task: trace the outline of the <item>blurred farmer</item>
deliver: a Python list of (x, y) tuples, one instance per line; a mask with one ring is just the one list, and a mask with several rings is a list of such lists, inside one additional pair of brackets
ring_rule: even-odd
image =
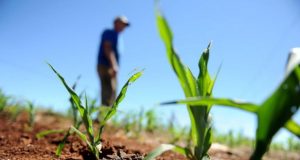
[(119, 60), (118, 41), (118, 37), (121, 32), (124, 31), (125, 28), (129, 26), (129, 22), (127, 18), (123, 16), (118, 16), (120, 17), (116, 17), (113, 23), (113, 29), (107, 29), (103, 31), (98, 55), (98, 60), (97, 69), (100, 81), (101, 81), (101, 97), (102, 105), (107, 106), (112, 106), (113, 103), (116, 97), (117, 75), (117, 74), (119, 70)]

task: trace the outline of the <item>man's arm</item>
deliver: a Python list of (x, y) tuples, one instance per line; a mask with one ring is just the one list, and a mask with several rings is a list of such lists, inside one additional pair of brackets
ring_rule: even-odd
[(104, 52), (105, 56), (108, 60), (112, 68), (112, 72), (111, 76), (115, 77), (118, 71), (118, 64), (114, 53), (112, 52), (114, 52), (112, 48), (112, 45), (110, 41), (104, 41)]

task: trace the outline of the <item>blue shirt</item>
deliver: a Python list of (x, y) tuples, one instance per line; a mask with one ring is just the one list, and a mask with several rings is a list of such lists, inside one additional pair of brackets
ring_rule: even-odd
[(111, 44), (111, 46), (115, 55), (117, 62), (119, 65), (119, 60), (118, 43), (118, 32), (112, 29), (107, 29), (103, 31), (101, 38), (101, 42), (98, 55), (98, 65), (104, 65), (110, 67), (112, 67), (109, 65), (111, 65), (105, 55), (104, 50), (104, 43), (105, 41), (109, 41)]

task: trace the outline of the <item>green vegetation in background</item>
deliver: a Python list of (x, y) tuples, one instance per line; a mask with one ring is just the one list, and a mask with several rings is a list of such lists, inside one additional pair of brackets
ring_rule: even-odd
[[(14, 122), (18, 116), (24, 111), (28, 111), (29, 114), (34, 112), (29, 112), (34, 110), (30, 110), (30, 105), (29, 107), (21, 102), (17, 101), (14, 97), (6, 95), (0, 88), (0, 112), (4, 111), (5, 112), (9, 113), (10, 117)], [(30, 122), (28, 122), (29, 124), (30, 126)], [(31, 116), (30, 114), (29, 116)]]
[(126, 83), (121, 90), (120, 94), (118, 96), (109, 112), (106, 115), (103, 121), (100, 123), (99, 130), (98, 134), (95, 134), (94, 131), (92, 120), (90, 113), (86, 96), (85, 97), (85, 104), (83, 105), (79, 97), (67, 84), (62, 76), (49, 64), (51, 68), (59, 78), (62, 83), (69, 93), (78, 111), (83, 123), (84, 124), (87, 136), (76, 128), (77, 127), (71, 126), (71, 131), (74, 131), (88, 146), (90, 150), (97, 159), (99, 159), (99, 155), (101, 152), (102, 145), (101, 142), (101, 136), (106, 123), (116, 112), (119, 104), (124, 98), (126, 94), (128, 86), (142, 75), (142, 72), (138, 72), (129, 78), (129, 79)]
[(27, 102), (28, 106), (29, 120), (29, 122), (28, 120), (29, 126), (32, 130), (33, 129), (35, 117), (35, 109), (34, 104), (30, 101)]
[(232, 148), (244, 146), (250, 146), (250, 147), (254, 146), (254, 142), (253, 139), (246, 137), (241, 131), (236, 133), (233, 132), (233, 130), (229, 130), (229, 132), (227, 133), (219, 133), (214, 129), (213, 128), (214, 133), (212, 138), (213, 140), (213, 142), (223, 144)]
[(145, 115), (146, 121), (147, 121), (146, 124), (146, 131), (150, 132), (154, 132), (157, 129), (158, 125), (156, 114), (154, 110), (155, 109), (151, 109), (147, 111)]
[[(289, 137), (288, 140), (288, 144), (286, 148), (285, 149), (289, 151), (298, 151), (299, 153), (300, 149), (300, 141), (293, 137)], [(271, 146), (272, 148), (272, 145)]]
[(8, 105), (8, 100), (9, 102), (10, 97), (4, 94), (2, 90), (0, 88), (0, 113), (4, 108), (5, 107)]
[(120, 120), (120, 122), (117, 122), (119, 127), (123, 126), (122, 129), (124, 129), (124, 130), (127, 135), (127, 136), (132, 137), (139, 138), (142, 131), (143, 130), (145, 130), (143, 123), (144, 120), (146, 116), (143, 108), (140, 108), (142, 109), (138, 112), (130, 111), (126, 113), (123, 112), (123, 116)]

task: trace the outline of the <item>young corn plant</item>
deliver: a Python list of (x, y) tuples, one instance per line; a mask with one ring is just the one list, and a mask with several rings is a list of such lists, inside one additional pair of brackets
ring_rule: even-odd
[(49, 65), (58, 77), (71, 96), (72, 99), (77, 109), (82, 120), (83, 125), (85, 126), (86, 134), (85, 134), (77, 129), (76, 127), (72, 126), (70, 127), (71, 131), (73, 131), (86, 143), (90, 150), (92, 152), (96, 159), (99, 159), (101, 151), (102, 146), (101, 141), (101, 136), (106, 123), (117, 111), (117, 108), (119, 104), (124, 98), (126, 94), (128, 86), (139, 78), (142, 74), (142, 72), (138, 72), (133, 75), (129, 79), (125, 84), (121, 90), (121, 91), (114, 103), (111, 109), (106, 115), (104, 119), (100, 124), (99, 130), (97, 134), (94, 131), (92, 120), (90, 113), (90, 109), (88, 108), (88, 104), (86, 96), (85, 97), (85, 102), (83, 105), (79, 97), (67, 84), (63, 77), (49, 64)]
[(274, 92), (260, 105), (256, 104), (250, 103), (239, 102), (232, 99), (220, 98), (214, 98), (205, 96), (170, 102), (164, 103), (165, 104), (173, 104), (177, 103), (186, 104), (201, 107), (203, 108), (204, 105), (215, 105), (226, 106), (240, 109), (255, 114), (257, 117), (257, 122), (256, 139), (254, 152), (251, 156), (250, 160), (260, 160), (267, 151), (274, 135), (278, 132), (280, 128), (285, 127), (289, 131), (294, 134), (300, 139), (300, 125), (295, 122), (292, 118), (299, 108), (300, 104), (300, 60), (288, 73), (284, 80)]
[(147, 123), (146, 121), (146, 125), (145, 127), (146, 131), (150, 132), (154, 132), (158, 127), (157, 116), (154, 109), (152, 109), (148, 110), (145, 114), (145, 116)]
[[(198, 64), (200, 72), (197, 78), (195, 78), (189, 68), (182, 63), (174, 48), (173, 43), (173, 37), (171, 29), (170, 29), (166, 20), (158, 10), (156, 13), (156, 19), (159, 32), (160, 36), (164, 43), (166, 48), (167, 56), (172, 68), (176, 74), (186, 97), (190, 97), (201, 96), (209, 97), (212, 95), (212, 91), (214, 84), (215, 80), (211, 78), (208, 72), (208, 63), (210, 48), (210, 43), (204, 51), (200, 59)], [(164, 152), (168, 150), (173, 150), (180, 153), (185, 155), (188, 158), (192, 160), (200, 160), (209, 159), (207, 152), (211, 145), (211, 134), (212, 129), (211, 126), (211, 122), (209, 113), (211, 108), (211, 104), (199, 104), (201, 105), (188, 104), (187, 109), (189, 114), (191, 125), (191, 129), (192, 143), (190, 146), (182, 147), (168, 144), (164, 144), (159, 147), (152, 152), (151, 151), (145, 159), (152, 159)]]
[(140, 112), (139, 112), (135, 121), (136, 125), (137, 125), (136, 128), (135, 133), (136, 137), (140, 137), (141, 132), (142, 134), (143, 124), (144, 114), (144, 110), (145, 109), (141, 108)]
[(18, 102), (12, 105), (9, 105), (9, 107), (7, 107), (8, 112), (12, 115), (10, 116), (13, 121), (16, 121), (17, 117), (24, 111), (24, 106), (20, 103)]
[(30, 128), (32, 129), (34, 125), (35, 115), (35, 108), (33, 103), (29, 101), (26, 103), (28, 103), (28, 107), (29, 119), (28, 123)]

